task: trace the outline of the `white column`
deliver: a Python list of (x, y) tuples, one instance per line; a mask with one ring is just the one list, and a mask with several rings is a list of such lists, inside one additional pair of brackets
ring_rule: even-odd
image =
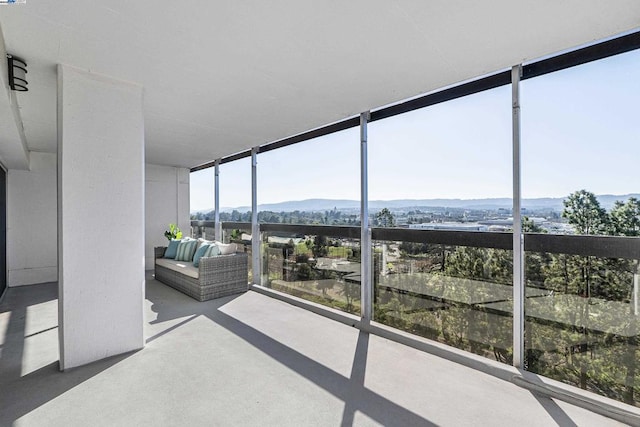
[(513, 365), (518, 368), (524, 368), (524, 300), (525, 296), (524, 273), (524, 256), (521, 211), (521, 178), (520, 167), (521, 163), (520, 142), (520, 113), (519, 86), (522, 69), (521, 65), (512, 67), (512, 110), (513, 178)]
[(60, 368), (64, 370), (143, 347), (144, 255), (144, 134), (141, 86), (116, 80), (71, 67), (58, 65), (58, 220)]
[(253, 284), (262, 284), (261, 277), (261, 262), (260, 249), (261, 245), (260, 230), (258, 222), (257, 186), (257, 161), (258, 147), (254, 147), (251, 152), (252, 194), (252, 264)]
[(361, 313), (362, 319), (365, 323), (372, 321), (372, 307), (373, 303), (372, 298), (373, 292), (372, 269), (372, 262), (371, 255), (372, 251), (371, 240), (371, 230), (369, 224), (368, 195), (368, 165), (367, 142), (367, 123), (369, 119), (369, 111), (361, 114), (360, 119), (361, 151), (361, 210), (360, 214), (361, 218)]

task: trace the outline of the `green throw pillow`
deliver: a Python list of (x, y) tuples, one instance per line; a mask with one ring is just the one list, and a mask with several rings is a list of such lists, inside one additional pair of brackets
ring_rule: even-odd
[(199, 267), (200, 258), (202, 258), (205, 254), (209, 248), (210, 244), (206, 243), (204, 243), (200, 245), (200, 246), (196, 251), (193, 258), (193, 264), (195, 268)]
[(178, 246), (180, 242), (180, 240), (171, 240), (169, 243), (164, 255), (164, 259), (165, 258), (175, 259), (176, 257)]
[(197, 240), (190, 240), (186, 241), (181, 241), (178, 245), (177, 251), (176, 255), (175, 260), (179, 261), (183, 261), (192, 262), (194, 254), (196, 250), (197, 244)]

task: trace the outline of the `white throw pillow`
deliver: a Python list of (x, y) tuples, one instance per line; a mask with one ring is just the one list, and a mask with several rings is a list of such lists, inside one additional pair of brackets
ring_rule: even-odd
[(198, 238), (197, 241), (198, 239), (197, 249), (199, 249), (203, 244), (210, 245), (214, 244), (214, 242), (212, 241), (206, 240), (202, 238)]
[(220, 242), (216, 241), (215, 244), (219, 249), (220, 251), (220, 255), (225, 255), (234, 254), (236, 251), (236, 244), (234, 243), (228, 244), (224, 244)]

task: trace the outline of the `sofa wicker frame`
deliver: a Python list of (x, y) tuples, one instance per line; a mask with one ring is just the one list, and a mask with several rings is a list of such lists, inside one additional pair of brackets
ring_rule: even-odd
[[(204, 301), (244, 292), (248, 290), (248, 257), (246, 253), (236, 253), (231, 255), (225, 255), (200, 259), (199, 266), (199, 278), (197, 279), (157, 264), (155, 264), (155, 279), (199, 301)], [(161, 258), (166, 248), (158, 246), (155, 250), (155, 259)]]

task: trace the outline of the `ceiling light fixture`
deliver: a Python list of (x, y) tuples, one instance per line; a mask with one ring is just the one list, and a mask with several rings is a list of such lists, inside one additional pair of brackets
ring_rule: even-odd
[(12, 90), (17, 91), (28, 91), (26, 76), (27, 70), (27, 65), (25, 61), (15, 56), (7, 54), (8, 64), (8, 69), (9, 85)]

